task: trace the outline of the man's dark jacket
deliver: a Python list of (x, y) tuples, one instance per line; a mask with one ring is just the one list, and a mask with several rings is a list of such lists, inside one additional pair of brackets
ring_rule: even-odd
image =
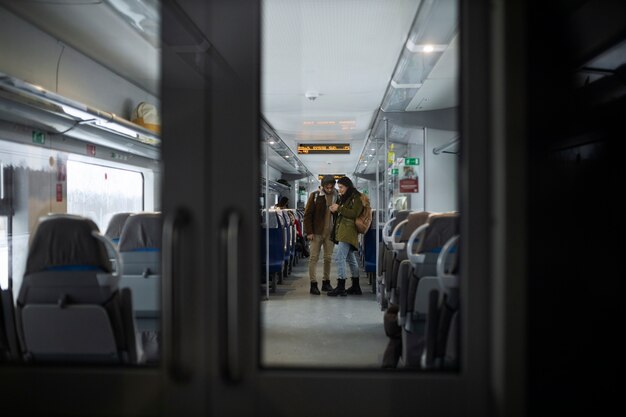
[[(326, 193), (321, 189), (310, 194), (305, 208), (304, 219), (304, 230), (307, 235), (313, 234), (315, 235), (319, 234), (319, 235), (323, 234), (325, 217), (326, 218), (326, 211), (329, 210), (326, 199)], [(337, 199), (337, 191), (333, 189), (332, 200), (333, 204)], [(329, 230), (329, 234), (333, 231)]]

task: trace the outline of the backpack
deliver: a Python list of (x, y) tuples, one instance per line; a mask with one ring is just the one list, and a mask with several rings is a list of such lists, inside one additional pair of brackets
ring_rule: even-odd
[(355, 219), (355, 223), (357, 232), (361, 234), (365, 234), (369, 230), (372, 220), (372, 209), (369, 203), (369, 199), (363, 194), (361, 194), (361, 200), (363, 204), (363, 209), (360, 215)]

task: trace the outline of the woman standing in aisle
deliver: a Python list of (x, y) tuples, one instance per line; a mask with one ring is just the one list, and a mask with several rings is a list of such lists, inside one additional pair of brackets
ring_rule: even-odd
[[(335, 251), (335, 258), (338, 274), (338, 283), (336, 288), (326, 294), (330, 296), (345, 296), (348, 294), (354, 294), (358, 295), (362, 294), (359, 284), (359, 268), (355, 253), (358, 247), (358, 233), (356, 227), (355, 220), (361, 213), (363, 206), (361, 199), (361, 193), (357, 191), (349, 177), (342, 177), (337, 181), (340, 197), (338, 203), (331, 205), (329, 210), (337, 216), (331, 239), (338, 245)], [(352, 286), (347, 290), (345, 289), (346, 271), (346, 261), (350, 268), (352, 282)]]

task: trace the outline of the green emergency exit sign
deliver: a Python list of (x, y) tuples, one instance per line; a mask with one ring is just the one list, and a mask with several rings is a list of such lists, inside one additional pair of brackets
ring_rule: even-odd
[(405, 158), (404, 162), (405, 166), (415, 165), (419, 165), (420, 163), (420, 162), (419, 158)]
[(391, 174), (394, 175), (398, 175), (399, 171), (400, 170), (396, 168), (392, 168), (391, 170)]
[(44, 132), (36, 131), (32, 131), (32, 143), (42, 145), (46, 144), (45, 143), (45, 134)]

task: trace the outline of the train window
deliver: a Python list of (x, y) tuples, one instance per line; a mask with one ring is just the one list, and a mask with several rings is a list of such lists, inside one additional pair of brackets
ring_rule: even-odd
[(114, 214), (124, 212), (139, 212), (143, 210), (144, 188), (142, 173), (123, 169), (115, 168), (69, 160), (67, 164), (67, 212), (91, 218), (101, 230), (106, 230), (108, 224)]
[[(385, 368), (458, 370), (459, 281), (455, 271), (460, 218), (457, 198), (459, 149), (458, 113), (459, 48), (457, 0), (322, 2), (268, 0), (263, 2), (262, 72), (261, 173), (260, 194), (268, 196), (263, 212), (260, 237), (263, 300), (261, 304), (262, 348), (259, 360), (264, 367)], [(357, 219), (372, 210), (370, 229), (357, 230)], [(297, 152), (299, 144), (316, 143), (323, 154)], [(333, 145), (350, 144), (349, 152), (332, 152)], [(272, 206), (271, 202), (287, 198), (286, 205)]]

